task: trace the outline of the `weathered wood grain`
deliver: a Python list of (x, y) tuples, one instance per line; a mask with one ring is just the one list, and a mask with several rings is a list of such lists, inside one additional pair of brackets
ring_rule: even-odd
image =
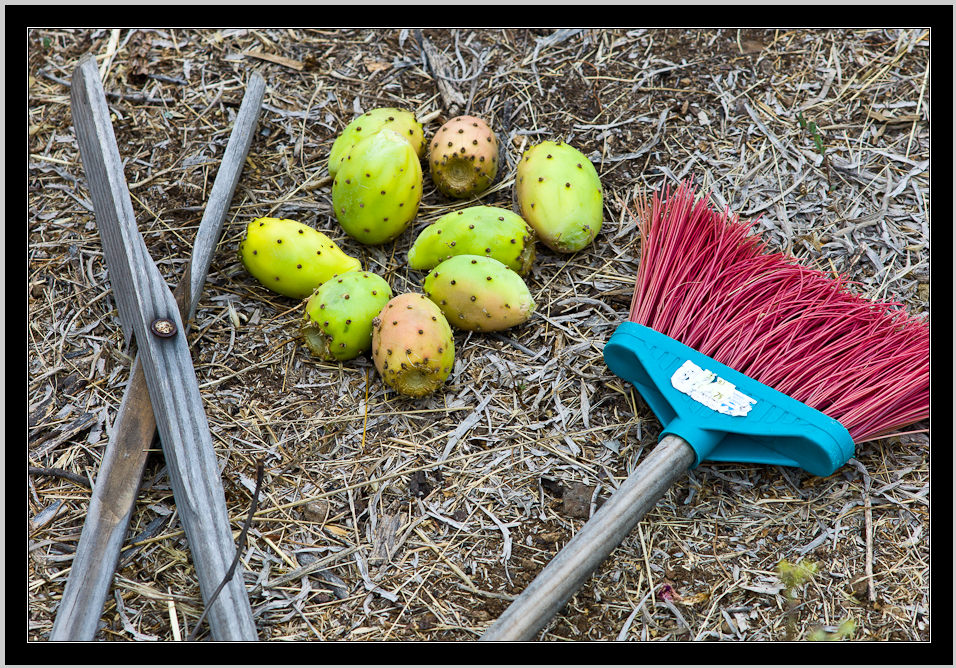
[[(218, 467), (185, 337), (185, 323), (194, 310), (248, 149), (261, 104), (265, 83), (259, 75), (253, 75), (209, 200), (177, 303), (153, 263), (137, 230), (101, 83), (91, 58), (84, 59), (77, 67), (71, 88), (74, 123), (119, 311), (127, 336), (132, 328), (141, 351), (117, 420), (117, 427), (90, 503), (92, 522), (85, 525), (74, 566), (63, 599), (51, 639), (92, 639), (127, 527), (148, 445), (158, 427), (177, 506), (192, 552), (203, 597), (207, 599), (221, 581), (235, 552)], [(240, 569), (210, 609), (209, 620), (214, 640), (255, 640), (256, 632)], [(161, 316), (176, 326), (176, 336), (164, 339), (150, 333), (150, 324)], [(141, 390), (145, 380), (148, 396)]]

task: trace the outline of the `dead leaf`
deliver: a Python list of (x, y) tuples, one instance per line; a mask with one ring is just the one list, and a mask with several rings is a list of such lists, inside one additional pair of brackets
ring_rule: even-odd
[(372, 73), (383, 70), (387, 69), (391, 66), (388, 64), (383, 62), (372, 60), (366, 60), (364, 64), (369, 73)]
[(759, 41), (747, 39), (742, 41), (740, 45), (741, 52), (745, 54), (752, 54), (761, 52), (765, 47), (765, 45)]
[(288, 67), (297, 71), (302, 71), (304, 67), (303, 63), (292, 59), (277, 55), (264, 53), (259, 51), (247, 51), (242, 54), (246, 56), (268, 61), (286, 67)]

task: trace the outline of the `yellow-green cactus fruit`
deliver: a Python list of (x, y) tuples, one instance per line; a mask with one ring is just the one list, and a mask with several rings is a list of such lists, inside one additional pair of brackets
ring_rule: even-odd
[(414, 150), (397, 132), (384, 129), (353, 146), (340, 167), (332, 185), (332, 202), (335, 215), (344, 230), (352, 237), (364, 244), (371, 245), (383, 244), (396, 238), (406, 229), (417, 213), (422, 193), (422, 168)]
[(249, 223), (244, 237), (239, 246), (239, 257), (246, 270), (264, 286), (278, 294), (299, 299), (307, 298), (319, 286), (336, 274), (361, 269), (361, 261), (342, 251), (333, 240), (323, 233), (294, 220), (263, 217)]
[(492, 258), (473, 255), (459, 255), (446, 260), (430, 271), (423, 282), (423, 291), (439, 308), (446, 317), (450, 325), (459, 329), (490, 332), (503, 330), (524, 323), (531, 317), (536, 305), (524, 280), (515, 272), (502, 263)]
[(383, 129), (393, 130), (408, 141), (420, 160), (424, 155), (427, 144), (422, 127), (412, 112), (397, 108), (387, 107), (373, 109), (353, 119), (336, 139), (332, 146), (328, 165), (329, 175), (334, 177), (338, 171), (340, 164), (346, 157), (352, 147), (361, 140), (373, 135)]
[(527, 149), (519, 163), (516, 176), (516, 195), (522, 216), (536, 232), (539, 240), (553, 250), (566, 253), (579, 251), (591, 243), (601, 229), (603, 218), (603, 189), (596, 169), (583, 153), (566, 143), (546, 141)]
[(523, 277), (530, 271), (535, 257), (535, 234), (522, 218), (510, 210), (493, 206), (474, 206), (443, 215), (420, 232), (408, 254), (409, 267), (418, 270), (430, 270), (448, 258), (458, 255), (483, 255), (498, 260)]
[(305, 344), (314, 356), (325, 361), (347, 361), (370, 349), (372, 342), (372, 322), (392, 296), (392, 291), (385, 279), (369, 271), (350, 271), (333, 277), (321, 285), (306, 302), (304, 322), (300, 331)]

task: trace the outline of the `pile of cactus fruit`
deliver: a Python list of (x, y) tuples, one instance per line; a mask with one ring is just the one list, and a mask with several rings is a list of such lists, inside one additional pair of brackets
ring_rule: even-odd
[[(346, 362), (367, 353), (384, 383), (402, 395), (421, 398), (438, 390), (450, 376), (455, 362), (454, 331), (497, 332), (529, 322), (537, 306), (525, 279), (534, 267), (536, 240), (558, 253), (575, 253), (592, 243), (602, 227), (604, 194), (596, 169), (580, 151), (565, 142), (544, 141), (527, 149), (519, 160), (514, 184), (518, 211), (477, 203), (443, 214), (420, 230), (406, 255), (409, 269), (425, 273), (419, 290), (396, 295), (385, 278), (363, 268), (361, 260), (348, 254), (329, 235), (294, 220), (264, 217), (249, 222), (238, 255), (247, 272), (274, 293), (303, 301), (303, 314), (297, 334), (312, 356), (325, 362)], [(374, 109), (354, 118), (333, 142), (328, 160), (333, 215), (349, 241), (375, 247), (397, 240), (417, 218), (425, 187), (422, 159), (436, 191), (451, 200), (475, 200), (494, 186), (499, 167), (499, 142), (488, 122), (469, 114), (448, 119), (427, 141), (423, 126), (410, 111), (390, 107)]]

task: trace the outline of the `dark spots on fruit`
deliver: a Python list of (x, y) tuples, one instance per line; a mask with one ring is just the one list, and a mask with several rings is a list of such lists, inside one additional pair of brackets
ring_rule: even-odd
[(441, 305), (447, 305), (447, 300), (443, 299), (441, 301)]
[(350, 299), (350, 295), (349, 294), (345, 294), (343, 297), (343, 299), (347, 300)]
[(386, 191), (385, 190), (381, 190), (380, 193), (381, 195), (385, 195), (386, 193)]
[(547, 159), (551, 159), (552, 157), (551, 153), (550, 155), (549, 153), (546, 157)]
[(383, 220), (383, 222), (387, 222), (389, 219), (388, 217), (384, 217)]
[(373, 296), (377, 296), (377, 290), (372, 290), (371, 293)]
[(447, 145), (448, 147), (452, 147), (453, 146), (453, 142), (449, 141)]
[(356, 129), (357, 132), (360, 132), (362, 130), (361, 126), (357, 126)]
[[(406, 349), (405, 351), (406, 355), (410, 355), (412, 351), (410, 349)], [(403, 366), (404, 368), (404, 363)]]
[(535, 205), (536, 204), (532, 202), (529, 207), (533, 209)]
[(509, 240), (511, 244), (516, 244), (516, 239), (513, 238)]
[(477, 260), (473, 259), (469, 262), (472, 264), (477, 264)]
[(345, 322), (346, 325), (350, 325), (352, 322), (352, 320), (351, 319), (347, 319)]
[(450, 282), (451, 285), (456, 285), (456, 282), (453, 278)]
[(301, 264), (297, 264), (297, 269), (302, 269), (302, 265)]
[(475, 140), (473, 140), (472, 144), (475, 145), (479, 144), (478, 143), (477, 139)]
[(566, 182), (565, 185), (565, 187), (569, 189), (571, 186), (572, 185), (568, 182)]
[(364, 208), (364, 202), (360, 202), (359, 205), (360, 208)]
[(252, 251), (253, 255), (257, 255), (257, 250), (254, 250)]
[(476, 300), (476, 295), (475, 297), (474, 295), (470, 297), (470, 301), (475, 302)]
[(300, 234), (304, 234), (304, 230), (303, 229), (299, 229), (298, 232)]
[(468, 229), (473, 230), (475, 226), (473, 225), (475, 224), (469, 224)]
[(505, 308), (509, 309), (511, 308), (510, 304), (506, 303), (504, 305)]
[(275, 278), (275, 282), (276, 280), (277, 282), (281, 280), (280, 279), (277, 275)]
[[(437, 317), (435, 316), (431, 316), (431, 320), (437, 322)], [(439, 351), (440, 353), (440, 350)]]
[(400, 202), (398, 206), (401, 207), (405, 206), (404, 205), (404, 202)]
[(437, 349), (437, 351), (439, 354), (443, 353), (443, 347), (439, 346)]
[(544, 181), (544, 178), (543, 177), (539, 177), (538, 180), (539, 183)]
[(492, 277), (490, 276), (486, 276), (486, 281), (492, 281)]
[(577, 163), (577, 168), (582, 169), (582, 165), (581, 163)]
[(350, 184), (351, 182), (351, 180), (350, 179), (346, 179), (346, 184)]
[(452, 247), (453, 247), (457, 244), (455, 243), (457, 242), (453, 241), (448, 244)]
[(486, 253), (490, 254), (491, 252), (491, 248), (486, 248), (485, 251)]
[(424, 333), (423, 329), (419, 329), (418, 332), (419, 335), (423, 335)]
[(277, 242), (277, 244), (281, 244), (282, 243), (282, 239), (278, 239)]

